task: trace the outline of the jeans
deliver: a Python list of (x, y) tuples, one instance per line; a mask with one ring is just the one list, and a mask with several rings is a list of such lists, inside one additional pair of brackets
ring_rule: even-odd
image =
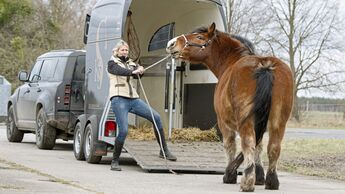
[[(115, 115), (117, 126), (118, 124), (118, 131), (119, 131), (118, 135), (116, 139), (121, 142), (124, 143), (125, 140), (128, 133), (128, 113), (132, 113), (139, 116), (144, 118), (152, 122), (153, 124), (150, 108), (142, 99), (138, 98), (129, 98), (117, 96), (116, 96), (111, 99), (111, 103), (112, 109)], [(160, 116), (158, 112), (152, 109), (152, 110), (156, 124), (157, 124), (158, 130), (162, 131), (163, 128)], [(155, 127), (153, 123), (154, 129)]]

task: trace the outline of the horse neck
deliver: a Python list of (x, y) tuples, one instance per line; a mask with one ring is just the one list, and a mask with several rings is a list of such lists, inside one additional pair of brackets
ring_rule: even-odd
[(218, 44), (212, 44), (212, 52), (215, 54), (212, 54), (210, 58), (206, 61), (206, 64), (209, 68), (219, 80), (223, 74), (226, 70), (227, 69), (232, 67), (239, 59), (243, 57), (242, 51), (244, 50), (240, 49), (237, 49), (241, 47), (237, 42), (235, 42), (229, 38), (224, 40), (218, 41)]

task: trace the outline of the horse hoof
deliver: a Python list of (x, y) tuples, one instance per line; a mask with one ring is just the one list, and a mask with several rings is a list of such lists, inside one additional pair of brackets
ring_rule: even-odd
[(265, 188), (267, 190), (279, 190), (279, 184), (277, 185), (267, 184), (267, 183), (266, 181)]
[(265, 179), (256, 179), (255, 185), (265, 185)]
[(242, 187), (241, 185), (240, 191), (243, 192), (254, 192), (255, 188), (256, 187)]
[(278, 190), (279, 188), (279, 181), (277, 175), (277, 173), (275, 172), (270, 172), (272, 173), (267, 173), (265, 185), (265, 189), (270, 190)]
[(235, 173), (228, 174), (226, 173), (223, 177), (223, 183), (226, 184), (236, 184), (237, 182), (237, 173), (235, 170)]
[(255, 168), (256, 178), (255, 185), (264, 185), (265, 183), (265, 179), (264, 175), (265, 177), (264, 171), (261, 165), (257, 164), (256, 164)]
[(246, 175), (248, 176), (245, 175), (242, 177), (240, 187), (240, 191), (247, 192), (253, 192), (255, 188), (255, 179), (254, 174), (250, 174), (252, 175)]

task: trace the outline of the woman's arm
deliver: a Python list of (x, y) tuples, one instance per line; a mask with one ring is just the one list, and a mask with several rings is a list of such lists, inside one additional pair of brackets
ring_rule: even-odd
[(108, 63), (108, 72), (115, 75), (124, 76), (131, 76), (133, 71), (134, 70), (131, 70), (124, 68), (120, 66), (112, 60), (111, 59)]

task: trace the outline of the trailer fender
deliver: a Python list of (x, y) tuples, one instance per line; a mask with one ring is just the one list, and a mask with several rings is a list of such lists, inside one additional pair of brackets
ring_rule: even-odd
[(98, 140), (98, 120), (96, 115), (90, 115), (92, 116), (88, 117), (86, 125), (89, 124), (91, 124), (92, 128), (92, 138), (94, 151), (94, 155), (99, 156), (106, 156), (107, 154), (107, 144)]
[(74, 128), (78, 122), (82, 124), (80, 125), (83, 126), (81, 130), (81, 131), (83, 135), (85, 130), (86, 124), (87, 119), (86, 121), (86, 115), (84, 114), (80, 114), (82, 115), (79, 115), (75, 123), (74, 124)]
[[(86, 114), (83, 114), (79, 115), (75, 123), (74, 124), (74, 130), (78, 122), (79, 123), (80, 123), (82, 127), (81, 128), (81, 134), (85, 134), (85, 128), (87, 124), (87, 118)], [(84, 139), (84, 135), (81, 139), (81, 143), (83, 144)]]

